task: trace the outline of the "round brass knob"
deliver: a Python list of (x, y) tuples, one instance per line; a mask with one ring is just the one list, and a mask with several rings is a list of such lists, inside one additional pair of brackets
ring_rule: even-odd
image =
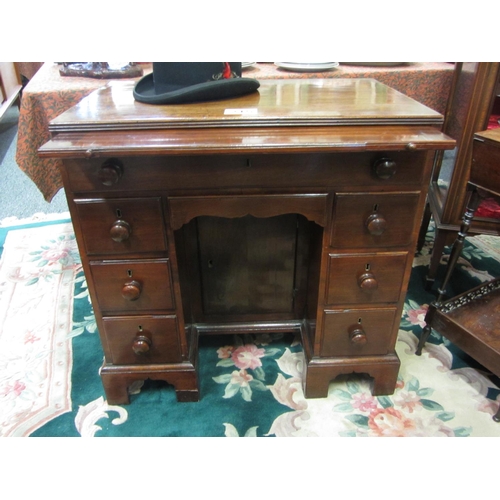
[(113, 241), (120, 243), (126, 241), (130, 236), (132, 232), (132, 228), (131, 228), (130, 224), (123, 220), (115, 221), (110, 230), (110, 236)]
[(103, 163), (98, 173), (98, 177), (102, 184), (106, 186), (112, 186), (118, 183), (123, 173), (123, 167), (118, 161), (114, 160), (109, 160)]
[(358, 281), (358, 285), (362, 290), (367, 291), (372, 291), (377, 289), (378, 287), (378, 283), (375, 277), (372, 273), (366, 272), (359, 276)]
[(125, 283), (122, 289), (122, 294), (123, 298), (127, 300), (132, 301), (138, 300), (141, 294), (142, 290), (142, 285), (138, 281), (132, 280), (132, 281)]
[(132, 349), (136, 355), (141, 355), (145, 354), (149, 351), (152, 344), (151, 340), (146, 336), (144, 335), (137, 335), (132, 344)]
[(357, 325), (349, 330), (349, 338), (351, 342), (352, 343), (358, 345), (362, 345), (366, 344), (367, 340), (367, 338), (366, 334), (360, 325)]
[(383, 215), (378, 213), (372, 213), (368, 218), (365, 223), (366, 226), (370, 234), (374, 236), (380, 236), (385, 231), (387, 226), (387, 222)]
[(391, 159), (387, 158), (382, 158), (375, 161), (372, 168), (375, 174), (378, 178), (383, 180), (388, 179), (394, 176), (397, 170), (397, 165), (395, 161)]

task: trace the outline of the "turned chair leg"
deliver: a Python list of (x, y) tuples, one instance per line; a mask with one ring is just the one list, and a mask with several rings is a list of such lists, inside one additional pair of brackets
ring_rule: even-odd
[(422, 333), (418, 343), (417, 349), (415, 354), (419, 356), (421, 355), (423, 346), (424, 346), (431, 332), (431, 327), (428, 325), (426, 325)]
[(472, 185), (467, 186), (471, 191), (465, 212), (463, 216), (462, 223), (456, 239), (451, 250), (442, 286), (437, 290), (438, 294), (437, 298), (430, 305), (425, 318), (426, 325), (421, 335), (415, 355), (421, 355), (422, 349), (431, 332), (432, 319), (434, 312), (441, 307), (446, 290), (454, 269), (463, 249), (464, 243), (472, 222), (474, 214), (479, 204), (480, 198), (478, 192)]

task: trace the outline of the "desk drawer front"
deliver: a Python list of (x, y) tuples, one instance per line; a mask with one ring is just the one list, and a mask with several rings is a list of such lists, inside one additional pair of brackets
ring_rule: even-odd
[(80, 222), (82, 228), (86, 251), (88, 255), (99, 254), (120, 254), (138, 252), (159, 252), (167, 250), (161, 202), (161, 198), (144, 198), (140, 199), (117, 199), (75, 200)]
[(337, 196), (334, 205), (334, 219), (330, 241), (331, 246), (337, 248), (365, 248), (404, 247), (411, 244), (420, 193), (410, 192), (393, 194), (385, 193), (359, 193), (341, 194)]
[(327, 292), (326, 303), (330, 305), (335, 304), (387, 303), (398, 302), (407, 259), (407, 253), (394, 253), (379, 255), (373, 254), (344, 256), (334, 255), (329, 256), (326, 294)]
[(144, 261), (140, 260), (112, 262), (108, 261), (100, 262), (91, 262), (90, 266), (100, 310), (107, 314), (119, 312), (123, 314), (132, 313), (139, 311), (155, 311), (173, 310), (175, 306), (172, 290), (170, 264), (167, 259), (155, 261)]
[(179, 345), (178, 325), (176, 316), (144, 316), (109, 318), (103, 318), (104, 332), (111, 354), (112, 359), (107, 361), (117, 365), (163, 363), (176, 363), (182, 361)]
[(328, 310), (324, 312), (324, 331), (321, 349), (321, 356), (352, 356), (375, 355), (384, 355), (388, 352), (391, 335), (396, 317), (396, 309), (388, 308), (386, 309)]
[[(420, 186), (422, 179), (423, 152), (400, 152), (396, 151), (385, 154), (370, 152), (329, 154), (325, 153), (284, 154), (196, 156), (133, 157), (116, 159), (64, 160), (72, 192), (103, 191), (149, 190), (204, 189), (210, 188), (225, 189), (239, 187), (255, 188), (264, 185), (269, 188), (326, 187), (381, 185), (379, 186), (408, 185)], [(381, 161), (386, 158), (390, 163)]]

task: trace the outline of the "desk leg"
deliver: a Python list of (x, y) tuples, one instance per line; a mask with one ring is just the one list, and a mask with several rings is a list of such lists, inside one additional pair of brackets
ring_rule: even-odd
[(339, 375), (347, 375), (355, 373), (366, 374), (373, 378), (373, 383), (372, 394), (376, 396), (393, 394), (395, 390), (400, 366), (400, 361), (396, 353), (383, 356), (373, 356), (362, 358), (338, 358), (340, 359), (330, 358), (326, 359), (315, 358), (306, 363), (305, 371), (303, 379), (304, 391), (305, 398), (320, 398), (327, 397), (330, 383), (334, 381)]
[(176, 393), (177, 402), (195, 402), (199, 401), (199, 395), (198, 378), (196, 368), (192, 363), (182, 363), (174, 365), (119, 366), (104, 364), (101, 369), (101, 379), (106, 394), (106, 398), (109, 404), (119, 405), (130, 404), (130, 399), (128, 389), (135, 381), (143, 381), (147, 379), (164, 381), (174, 386)]

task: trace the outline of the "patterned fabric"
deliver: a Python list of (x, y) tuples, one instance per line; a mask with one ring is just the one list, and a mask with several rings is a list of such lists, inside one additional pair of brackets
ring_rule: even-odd
[[(0, 436), (212, 436), (243, 437), (356, 436), (377, 437), (400, 436), (500, 436), (500, 425), (491, 420), (500, 403), (500, 380), (434, 332), (425, 347), (421, 357), (414, 355), (427, 308), (434, 295), (425, 291), (423, 286), (433, 237), (431, 227), (424, 250), (416, 255), (396, 348), (402, 363), (394, 395), (373, 397), (370, 390), (370, 379), (362, 375), (343, 377), (330, 384), (328, 398), (304, 399), (301, 376), (304, 357), (299, 339), (286, 334), (264, 335), (205, 336), (200, 339), (199, 372), (201, 401), (194, 403), (177, 403), (173, 388), (161, 382), (146, 381), (130, 387), (131, 405), (108, 405), (99, 376), (103, 355), (83, 273), (80, 264), (70, 223), (8, 232), (0, 267)], [(500, 275), (500, 238), (488, 236), (468, 238), (450, 294)]]
[[(52, 159), (42, 159), (37, 156), (38, 148), (50, 139), (48, 128), (50, 121), (77, 103), (96, 89), (106, 85), (106, 80), (98, 79), (60, 76), (57, 63), (45, 63), (24, 89), (20, 112), (16, 160), (20, 168), (34, 181), (46, 200), (50, 201), (63, 185), (59, 171), (60, 161)], [(275, 65), (268, 63), (260, 63), (245, 70), (243, 76), (260, 80), (264, 79), (303, 78), (374, 78), (415, 99), (439, 112), (444, 113), (448, 94), (451, 84), (454, 65), (447, 63), (411, 63), (403, 66), (383, 68), (373, 68), (349, 66), (340, 66), (335, 70), (318, 73), (294, 73), (278, 69)], [(144, 64), (144, 74), (151, 72), (151, 64)]]
[(63, 77), (59, 75), (58, 65), (54, 63), (45, 63), (30, 81), (23, 91), (19, 118), (16, 160), (18, 165), (33, 181), (49, 203), (62, 186), (62, 181), (59, 170), (60, 166), (60, 160), (39, 158), (37, 152), (39, 148), (50, 139), (49, 122), (58, 116), (95, 90), (105, 85), (107, 81), (89, 78)]

